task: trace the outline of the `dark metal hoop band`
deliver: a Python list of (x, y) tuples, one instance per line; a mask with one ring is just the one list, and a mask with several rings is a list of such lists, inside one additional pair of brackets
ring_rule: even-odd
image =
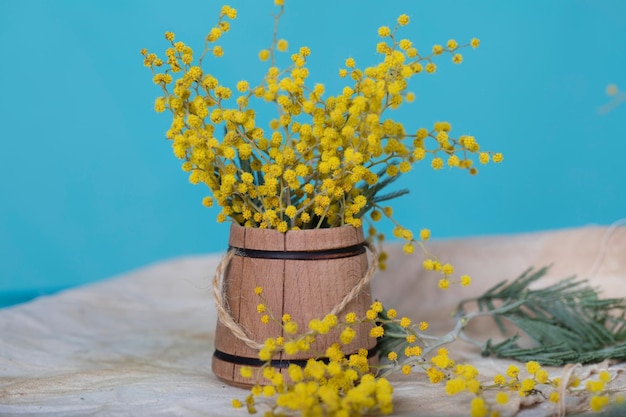
[[(232, 355), (216, 349), (213, 355), (214, 357), (223, 361), (238, 365), (243, 365), (248, 366), (259, 367), (264, 366), (266, 362), (259, 360), (261, 359)], [(286, 359), (284, 360), (271, 360), (270, 365), (275, 368), (287, 368), (291, 363), (305, 368), (308, 359)], [(375, 347), (368, 350), (368, 359), (376, 355), (376, 347)], [(329, 357), (316, 358), (326, 364), (330, 362)]]
[(364, 243), (356, 245), (340, 248), (317, 251), (272, 251), (243, 248), (229, 246), (229, 250), (235, 249), (235, 256), (255, 258), (283, 260), (324, 260), (346, 258), (360, 255), (365, 253), (366, 249)]

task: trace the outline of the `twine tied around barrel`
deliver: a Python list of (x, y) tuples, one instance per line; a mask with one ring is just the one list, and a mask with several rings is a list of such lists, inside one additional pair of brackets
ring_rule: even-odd
[[(217, 266), (216, 273), (213, 280), (213, 291), (219, 320), (224, 326), (230, 330), (235, 337), (252, 349), (259, 350), (263, 347), (263, 344), (257, 342), (249, 337), (245, 330), (232, 316), (227, 305), (224, 294), (223, 277), (225, 271), (233, 257), (236, 255), (237, 249), (231, 248)], [(340, 302), (336, 304), (328, 314), (336, 315), (342, 311), (351, 301), (355, 299), (362, 290), (368, 285), (378, 266), (378, 252), (374, 246), (368, 242), (363, 242), (363, 244), (372, 254), (372, 259), (369, 267), (365, 274), (345, 296)]]

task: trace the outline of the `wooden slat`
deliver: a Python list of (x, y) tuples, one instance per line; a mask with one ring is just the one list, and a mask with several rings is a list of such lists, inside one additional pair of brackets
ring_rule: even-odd
[[(234, 256), (224, 273), (224, 286), (223, 291), (226, 302), (232, 316), (237, 320), (240, 315), (241, 303), (241, 280), (234, 278), (242, 276), (244, 265), (244, 259)], [(231, 331), (218, 320), (215, 336), (215, 348), (226, 353), (231, 353), (234, 346), (240, 345), (241, 341), (234, 336)], [(214, 358), (213, 363), (213, 370), (216, 375), (225, 380), (233, 380), (234, 376), (234, 365)]]
[[(253, 290), (258, 286), (262, 288), (266, 307), (278, 321), (282, 317), (283, 301), (284, 261), (254, 258), (242, 258), (244, 265), (240, 276), (231, 278), (240, 281), (241, 291), (239, 295), (241, 307), (237, 319), (255, 341), (262, 343), (268, 338), (282, 336), (282, 329), (278, 323), (272, 322), (264, 325), (261, 321), (261, 315), (257, 310), (257, 305), (263, 301)], [(267, 230), (251, 228), (245, 228), (243, 248), (279, 251), (284, 251), (284, 234), (274, 230)], [(258, 352), (242, 343), (237, 343), (231, 349), (230, 354), (258, 359)], [(234, 381), (238, 383), (251, 383), (249, 379), (242, 378), (238, 372), (239, 366), (235, 366)]]
[[(362, 235), (362, 229), (349, 226), (343, 226), (345, 227), (321, 229), (291, 230), (285, 233), (285, 246), (287, 251), (314, 251), (347, 247), (363, 242)], [(361, 235), (359, 240), (359, 231), (361, 231)]]

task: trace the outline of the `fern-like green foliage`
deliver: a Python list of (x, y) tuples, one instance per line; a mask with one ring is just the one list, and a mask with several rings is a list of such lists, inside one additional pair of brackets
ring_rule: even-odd
[(529, 336), (535, 346), (528, 348), (519, 347), (520, 334), (515, 335), (497, 343), (487, 340), (482, 347), (482, 354), (525, 361), (533, 360), (545, 365), (559, 366), (568, 363), (592, 363), (611, 358), (616, 359), (626, 359), (626, 299), (615, 298), (601, 299), (597, 291), (588, 285), (587, 281), (577, 280), (573, 277), (564, 279), (553, 285), (539, 289), (528, 288), (545, 275), (548, 269), (545, 267), (538, 270), (529, 269), (512, 282), (501, 282), (477, 298), (463, 301), (458, 305), (457, 318), (465, 316), (465, 306), (470, 303), (475, 303), (482, 314), (492, 317), (505, 336), (506, 334), (503, 320), (513, 324), (517, 330)]
[(372, 185), (365, 184), (360, 187), (361, 194), (367, 199), (367, 203), (355, 217), (359, 218), (372, 209), (373, 205), (396, 198), (409, 193), (409, 189), (403, 189), (387, 193), (388, 194), (380, 194), (381, 191), (390, 184), (397, 180), (400, 176), (388, 177), (384, 179), (385, 169), (383, 169), (376, 173), (378, 177), (383, 179)]

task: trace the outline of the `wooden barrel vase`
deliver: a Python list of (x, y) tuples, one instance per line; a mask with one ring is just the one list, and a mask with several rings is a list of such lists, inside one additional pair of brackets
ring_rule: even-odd
[[(229, 243), (230, 249), (236, 251), (224, 273), (222, 293), (231, 315), (254, 341), (262, 343), (268, 338), (283, 336), (287, 341), (290, 335), (284, 333), (280, 325), (272, 321), (264, 325), (256, 306), (262, 301), (254, 291), (255, 287), (261, 287), (268, 311), (278, 320), (287, 312), (298, 325), (298, 334), (307, 332), (310, 319), (322, 319), (355, 287), (368, 271), (368, 261), (362, 229), (349, 226), (325, 229), (289, 231), (285, 233), (267, 229), (247, 228), (233, 224), (230, 231)], [(212, 370), (219, 379), (228, 384), (247, 387), (257, 382), (240, 376), (240, 368), (244, 366), (259, 367), (263, 364), (258, 358), (258, 351), (249, 347), (235, 336), (222, 322), (218, 321), (215, 337), (215, 349), (212, 361)], [(310, 357), (323, 357), (327, 347), (338, 342), (341, 329), (337, 328), (327, 334), (316, 336), (310, 351), (291, 355), (282, 352), (276, 353), (271, 365), (285, 374), (290, 362), (303, 366)], [(377, 341), (368, 335), (373, 323), (363, 323), (353, 326), (357, 334), (351, 344), (341, 346), (346, 357), (364, 347), (369, 350), (370, 363), (377, 363), (374, 348)], [(372, 302), (369, 284), (337, 315), (341, 322), (347, 312), (354, 312), (361, 318), (370, 307)]]

